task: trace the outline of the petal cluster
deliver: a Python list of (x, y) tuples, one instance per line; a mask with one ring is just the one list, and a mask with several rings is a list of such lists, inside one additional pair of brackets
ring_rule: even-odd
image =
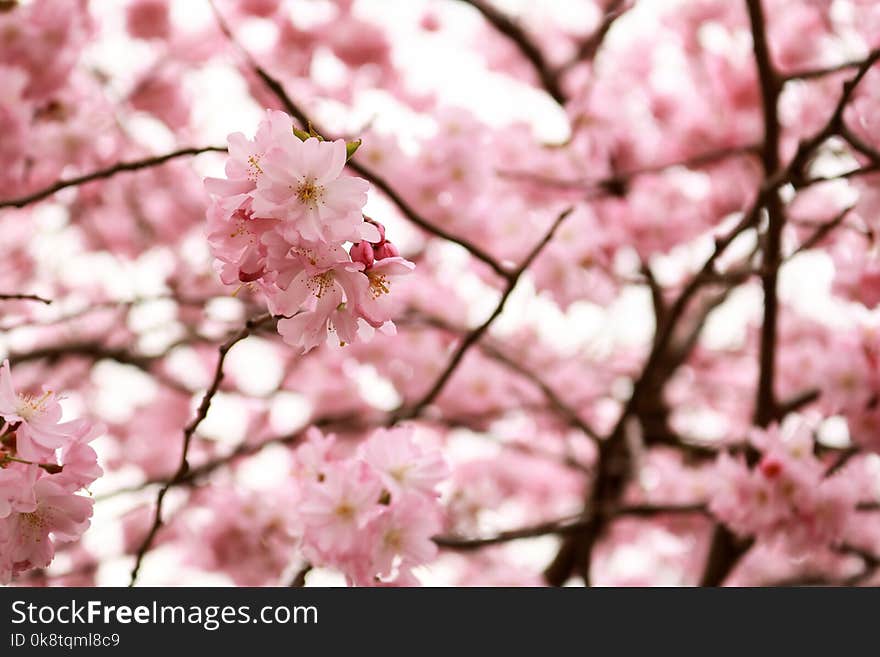
[(291, 118), (283, 112), (269, 110), (251, 141), (240, 133), (230, 134), (226, 178), (208, 178), (205, 184), (213, 199), (208, 211), (208, 239), (224, 284), (251, 285), (262, 291), (273, 314), (284, 315), (277, 328), (286, 342), (307, 352), (333, 336), (341, 346), (371, 335), (375, 329), (392, 332), (390, 293), (393, 280), (414, 268), (385, 237), (384, 227), (362, 215), (369, 186), (365, 180), (342, 174), (349, 154), (344, 140), (325, 141), (317, 137), (302, 139), (296, 134)]
[(848, 525), (854, 518), (859, 493), (851, 477), (839, 474), (829, 476), (827, 467), (814, 454), (814, 444), (810, 430), (805, 424), (789, 424), (755, 432), (751, 440), (760, 453), (760, 458), (752, 468), (745, 461), (726, 454), (720, 455), (716, 468), (719, 484), (710, 504), (711, 512), (740, 536), (751, 536), (784, 546), (790, 552), (801, 553), (820, 545), (834, 545), (842, 540)]
[(417, 566), (428, 563), (436, 557), (437, 548), (432, 539), (442, 527), (443, 515), (436, 487), (449, 476), (449, 470), (439, 451), (421, 446), (416, 440), (412, 427), (375, 431), (355, 454), (342, 458), (334, 456), (334, 439), (312, 429), (307, 442), (298, 448), (296, 454), (298, 487), (295, 522), (301, 536), (302, 553), (313, 565), (331, 567), (342, 571), (352, 584), (363, 586), (418, 583), (411, 571)]
[(101, 431), (88, 421), (81, 419), (61, 423), (61, 408), (55, 393), (46, 389), (39, 396), (17, 392), (13, 384), (9, 364), (6, 360), (0, 368), (0, 418), (3, 422), (0, 431), (0, 584), (8, 583), (16, 575), (27, 570), (47, 567), (54, 557), (56, 543), (77, 540), (88, 527), (94, 500), (78, 493), (102, 475), (96, 454), (89, 444)]

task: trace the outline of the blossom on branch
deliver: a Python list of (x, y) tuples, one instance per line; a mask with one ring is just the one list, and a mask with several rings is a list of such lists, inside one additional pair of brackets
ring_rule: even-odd
[(94, 501), (78, 493), (102, 475), (96, 452), (87, 444), (101, 433), (101, 428), (84, 419), (61, 423), (62, 410), (54, 393), (48, 390), (38, 396), (15, 392), (8, 360), (0, 367), (0, 417), (4, 422), (0, 431), (0, 584), (6, 584), (16, 575), (31, 569), (47, 567), (53, 559), (56, 543), (76, 541), (88, 527)]
[(207, 178), (205, 187), (214, 195), (208, 211), (209, 241), (223, 283), (252, 284), (264, 293), (271, 313), (284, 316), (277, 326), (286, 343), (308, 352), (332, 336), (337, 344), (346, 345), (373, 334), (373, 328), (392, 333), (391, 280), (411, 272), (414, 267), (385, 236), (384, 226), (363, 216), (369, 185), (365, 180), (343, 174), (349, 150), (344, 140), (325, 141), (318, 137), (298, 135), (289, 116), (269, 109), (252, 142), (239, 133), (230, 135), (225, 179)]

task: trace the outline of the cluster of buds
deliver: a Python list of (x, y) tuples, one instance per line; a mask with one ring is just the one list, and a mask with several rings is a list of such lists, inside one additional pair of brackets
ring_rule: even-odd
[(355, 243), (350, 250), (350, 255), (353, 261), (363, 263), (366, 269), (370, 269), (376, 261), (394, 257), (399, 257), (399, 252), (396, 246), (385, 237), (385, 229), (383, 225), (364, 215), (365, 221), (371, 223), (377, 227), (379, 234), (379, 241), (375, 242), (363, 241)]

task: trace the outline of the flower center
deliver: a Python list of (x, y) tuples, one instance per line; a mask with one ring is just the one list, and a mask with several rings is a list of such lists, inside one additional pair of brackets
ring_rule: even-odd
[(248, 178), (253, 182), (257, 182), (258, 176), (264, 172), (258, 164), (260, 156), (255, 154), (248, 157), (247, 162)]
[[(21, 513), (21, 520), (27, 524), (31, 530), (38, 531), (42, 529), (45, 525), (45, 521), (41, 515), (37, 512)], [(35, 542), (41, 542), (38, 537)]]
[(319, 299), (333, 286), (334, 282), (333, 271), (328, 271), (312, 276), (307, 283), (307, 287), (315, 297)]
[(370, 284), (370, 293), (374, 299), (390, 292), (390, 282), (385, 274), (379, 274), (367, 272)]
[(28, 421), (44, 411), (44, 405), (47, 399), (52, 395), (52, 391), (47, 391), (38, 399), (31, 395), (20, 395), (17, 409), (17, 413), (23, 420)]
[(385, 544), (390, 548), (394, 550), (399, 550), (402, 546), (402, 537), (400, 531), (396, 529), (391, 529), (385, 533), (384, 540)]
[(314, 179), (306, 179), (296, 188), (295, 193), (298, 200), (305, 205), (314, 208), (318, 203), (322, 202), (324, 194), (324, 186), (316, 185)]
[(399, 483), (403, 483), (405, 481), (407, 474), (410, 469), (408, 465), (402, 465), (395, 468), (393, 468), (389, 471), (389, 475), (396, 481)]

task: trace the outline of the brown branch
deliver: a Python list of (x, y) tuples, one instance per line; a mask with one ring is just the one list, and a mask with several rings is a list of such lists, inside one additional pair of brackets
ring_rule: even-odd
[(810, 388), (796, 394), (785, 400), (780, 401), (777, 405), (776, 410), (776, 419), (781, 420), (786, 416), (818, 400), (821, 395), (821, 390), (817, 388)]
[(149, 372), (153, 359), (149, 357), (136, 355), (125, 349), (107, 347), (97, 341), (93, 342), (84, 342), (66, 343), (38, 348), (25, 352), (18, 352), (10, 353), (8, 357), (11, 365), (45, 359), (51, 361), (56, 361), (61, 358), (69, 356), (80, 356), (95, 360), (101, 360), (106, 359), (133, 366), (145, 371)]
[(815, 185), (838, 180), (846, 180), (874, 174), (880, 172), (880, 162), (859, 167), (831, 176), (819, 176), (809, 177), (795, 183), (796, 189), (800, 190)]
[[(468, 551), (517, 540), (556, 534), (567, 534), (584, 528), (590, 525), (592, 518), (590, 514), (582, 514), (551, 521), (543, 522), (511, 530), (503, 531), (491, 536), (483, 537), (466, 537), (451, 535), (441, 535), (433, 537), (433, 541), (440, 547), (462, 551)], [(666, 514), (679, 514), (706, 513), (705, 505), (638, 505), (621, 507), (610, 512), (610, 515), (618, 516), (629, 515), (641, 517), (648, 517)]]
[[(816, 149), (832, 136), (839, 133), (844, 126), (843, 113), (857, 86), (870, 68), (880, 57), (880, 49), (874, 50), (860, 63), (856, 75), (843, 84), (843, 92), (828, 122), (811, 138), (801, 142), (793, 158), (784, 169), (779, 169), (778, 154), (779, 128), (776, 105), (778, 97), (780, 81), (772, 66), (767, 45), (761, 0), (746, 0), (753, 34), (753, 44), (761, 81), (765, 124), (765, 140), (762, 158), (768, 179), (762, 187), (764, 201), (768, 206), (770, 224), (765, 252), (765, 266), (770, 266), (773, 274), (764, 279), (765, 313), (762, 330), (759, 385), (755, 418), (758, 424), (767, 425), (778, 412), (772, 390), (774, 369), (776, 305), (775, 273), (778, 269), (778, 237), (784, 218), (780, 208), (775, 206), (779, 201), (776, 191), (781, 183), (793, 181), (797, 184), (803, 177), (803, 170)], [(710, 548), (710, 555), (701, 583), (708, 586), (721, 584), (751, 545), (737, 540), (725, 527), (717, 524)]]
[(76, 177), (68, 179), (60, 180), (47, 187), (27, 195), (14, 199), (0, 200), (0, 209), (10, 207), (20, 208), (53, 195), (57, 192), (66, 188), (82, 185), (93, 181), (110, 178), (118, 173), (134, 171), (157, 166), (179, 157), (196, 155), (208, 152), (227, 152), (227, 148), (218, 146), (194, 147), (180, 149), (166, 154), (134, 161), (119, 162), (109, 167)]
[[(774, 389), (779, 304), (777, 294), (779, 268), (782, 260), (781, 239), (785, 221), (784, 205), (776, 189), (765, 197), (768, 219), (768, 226), (763, 245), (762, 286), (764, 297), (764, 311), (760, 334), (759, 357), (759, 373), (755, 399), (754, 422), (760, 426), (767, 426), (777, 415), (777, 406)], [(764, 135), (761, 156), (765, 177), (775, 176), (780, 168), (779, 149), (781, 132), (778, 114), (778, 100), (783, 84), (773, 65), (767, 40), (762, 0), (745, 0), (752, 35), (753, 49), (761, 92)], [(701, 586), (720, 586), (746, 551), (750, 548), (750, 543), (741, 542), (721, 523), (715, 525), (710, 543), (708, 556), (700, 582)]]
[(545, 522), (534, 525), (513, 530), (504, 531), (489, 537), (471, 538), (447, 535), (433, 537), (433, 541), (440, 547), (463, 551), (472, 550), (526, 538), (531, 538), (554, 534), (565, 534), (587, 526), (591, 521), (591, 516), (579, 516), (574, 518)]
[(490, 25), (514, 44), (531, 64), (538, 76), (541, 85), (558, 104), (564, 105), (565, 99), (557, 74), (547, 62), (541, 50), (521, 27), (508, 16), (484, 0), (459, 0), (470, 5), (479, 12)]
[(228, 353), (234, 345), (248, 337), (252, 331), (268, 320), (273, 319), (272, 315), (266, 314), (248, 320), (243, 328), (233, 335), (219, 347), (219, 354), (212, 381), (204, 395), (194, 418), (183, 430), (183, 442), (180, 462), (177, 471), (158, 492), (154, 517), (151, 527), (137, 551), (135, 557), (135, 563), (132, 569), (129, 587), (135, 585), (144, 557), (150, 548), (162, 524), (162, 510), (165, 497), (170, 489), (189, 472), (188, 453), (192, 438), (201, 423), (206, 417), (223, 378), (223, 366)]
[(824, 474), (826, 478), (832, 476), (844, 468), (849, 463), (851, 459), (860, 454), (861, 450), (855, 446), (841, 450), (840, 452), (826, 470)]
[(826, 237), (838, 227), (839, 227), (854, 206), (847, 206), (831, 219), (818, 225), (814, 232), (801, 243), (789, 257), (790, 258), (817, 245)]
[(803, 169), (816, 149), (829, 138), (837, 134), (851, 135), (843, 120), (844, 112), (859, 84), (870, 69), (880, 58), (880, 47), (871, 51), (869, 55), (861, 62), (855, 75), (843, 84), (841, 96), (831, 116), (823, 128), (812, 137), (800, 143), (794, 156), (787, 168), (787, 175), (790, 181), (797, 187), (802, 187), (805, 180), (803, 176)]
[(856, 60), (839, 63), (835, 65), (810, 69), (805, 69), (782, 73), (782, 79), (785, 81), (798, 80), (810, 80), (824, 77), (851, 69), (857, 68), (862, 64), (863, 60)]
[(402, 406), (393, 414), (391, 424), (416, 417), (437, 398), (467, 352), (486, 332), (497, 317), (501, 315), (508, 299), (522, 275), (552, 238), (558, 228), (574, 209), (569, 207), (559, 215), (540, 241), (535, 245), (516, 270), (506, 276), (506, 286), (497, 305), (489, 317), (481, 324), (468, 333), (462, 340), (444, 369), (426, 393), (414, 404), (406, 409)]
[(53, 302), (49, 299), (33, 294), (6, 294), (0, 293), (0, 300), (27, 300), (39, 302), (49, 305)]
[[(781, 262), (781, 237), (785, 222), (784, 208), (778, 193), (774, 192), (767, 197), (768, 226), (763, 251), (763, 266), (762, 285), (764, 296), (764, 315), (761, 327), (759, 354), (760, 371), (756, 395), (754, 418), (758, 426), (766, 426), (774, 418), (776, 402), (774, 390), (778, 316), (779, 310), (777, 291), (778, 273)], [(779, 145), (781, 133), (778, 112), (778, 101), (782, 83), (773, 65), (767, 40), (762, 0), (745, 0), (752, 32), (753, 49), (759, 77), (764, 125), (764, 138), (762, 152), (762, 159), (765, 175), (769, 177), (780, 168)]]
[(567, 404), (551, 386), (543, 380), (540, 376), (518, 361), (508, 356), (498, 349), (490, 345), (484, 344), (482, 346), (485, 353), (528, 380), (540, 390), (548, 402), (572, 425), (594, 440), (601, 440), (599, 433), (583, 420), (577, 411)]
[(295, 588), (300, 588), (305, 586), (306, 581), (306, 577), (312, 569), (312, 565), (309, 563), (305, 563), (295, 574), (288, 587)]
[(856, 134), (845, 124), (841, 124), (840, 129), (840, 134), (847, 143), (858, 152), (868, 158), (872, 165), (877, 166), (880, 162), (880, 152), (862, 139)]
[(593, 60), (601, 47), (608, 33), (615, 22), (634, 6), (627, 0), (612, 0), (606, 9), (604, 15), (599, 24), (588, 37), (581, 42), (574, 57), (558, 70), (563, 72), (578, 64)]
[[(586, 435), (596, 440), (601, 439), (597, 431), (587, 424), (574, 409), (565, 402), (553, 388), (536, 373), (520, 362), (508, 356), (501, 348), (483, 341), (479, 346), (484, 354), (526, 379), (541, 391), (545, 398), (555, 410), (573, 426), (579, 429)], [(421, 313), (413, 313), (403, 318), (403, 322), (411, 321), (458, 335), (466, 334), (467, 330), (453, 325), (441, 318)]]
[(622, 189), (624, 192), (633, 179), (643, 176), (657, 174), (675, 168), (698, 168), (711, 165), (730, 158), (753, 155), (760, 149), (760, 145), (751, 144), (743, 146), (714, 149), (684, 159), (622, 171), (603, 178), (559, 179), (523, 171), (505, 170), (496, 171), (500, 177), (530, 181), (534, 183), (566, 190), (583, 191), (602, 190), (612, 194), (618, 194)]
[[(757, 225), (762, 209), (784, 184), (802, 179), (802, 169), (817, 148), (837, 132), (842, 122), (843, 111), (856, 86), (880, 55), (879, 48), (865, 60), (854, 77), (844, 84), (844, 91), (828, 123), (810, 138), (801, 142), (794, 156), (787, 166), (768, 174), (750, 208), (736, 225), (723, 236), (716, 237), (714, 250), (669, 308), (664, 324), (659, 327), (652, 348), (614, 429), (606, 440), (600, 443), (598, 474), (586, 496), (587, 505), (591, 500), (617, 498), (622, 491), (627, 467), (620, 465), (627, 460), (625, 447), (619, 447), (625, 422), (638, 407), (645, 392), (655, 385), (654, 370), (662, 363), (676, 326), (692, 298), (702, 286), (715, 278), (714, 266), (718, 258), (743, 231)], [(570, 536), (564, 541), (553, 562), (544, 574), (549, 584), (561, 585), (575, 568), (579, 569), (585, 580), (589, 582), (589, 561), (593, 545), (600, 533), (605, 519), (601, 513), (595, 515), (595, 522)], [(728, 543), (733, 543), (728, 531), (721, 526), (717, 534)], [(609, 472), (608, 460), (614, 461), (615, 472)], [(716, 573), (706, 581), (721, 581)], [(722, 550), (718, 553), (732, 554), (731, 550)], [(728, 559), (727, 563), (731, 565), (735, 562)]]
[(653, 311), (655, 320), (655, 325), (658, 326), (663, 323), (667, 310), (662, 288), (655, 276), (650, 264), (644, 259), (641, 264), (641, 271), (645, 279), (646, 284), (651, 294)]

